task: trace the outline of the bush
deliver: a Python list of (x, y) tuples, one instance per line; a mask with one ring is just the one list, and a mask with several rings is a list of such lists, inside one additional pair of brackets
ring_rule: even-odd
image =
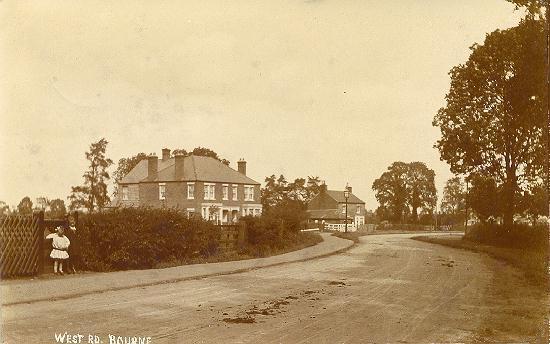
[(271, 208), (259, 217), (246, 216), (241, 219), (247, 230), (247, 239), (242, 251), (246, 254), (257, 257), (262, 257), (286, 251), (290, 248), (295, 249), (312, 245), (322, 241), (322, 238), (318, 235), (310, 233), (304, 233), (300, 231), (306, 217), (305, 210), (304, 212), (299, 203), (290, 201), (279, 204)]
[(78, 237), (81, 260), (85, 268), (96, 271), (104, 271), (151, 268), (163, 262), (181, 261), (199, 257), (207, 257), (217, 253), (219, 240), (219, 228), (199, 218), (188, 218), (182, 213), (174, 209), (122, 208), (110, 211), (79, 216), (79, 224)]
[(543, 225), (532, 226), (523, 224), (516, 224), (512, 226), (505, 226), (497, 224), (477, 224), (469, 228), (464, 239), (491, 245), (505, 247), (523, 249), (547, 249), (548, 245), (548, 230), (547, 226)]

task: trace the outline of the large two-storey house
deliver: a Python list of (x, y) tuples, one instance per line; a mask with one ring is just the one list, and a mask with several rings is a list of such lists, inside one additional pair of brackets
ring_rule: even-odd
[(239, 217), (248, 215), (259, 216), (263, 210), (260, 200), (260, 183), (246, 176), (246, 162), (242, 159), (237, 162), (237, 171), (214, 158), (192, 155), (188, 156), (178, 155), (170, 158), (170, 149), (162, 149), (162, 160), (153, 154), (142, 160), (124, 177), (118, 183), (118, 190), (117, 199), (113, 202), (115, 206), (135, 206), (174, 207), (185, 210), (190, 215), (199, 215), (206, 219), (222, 223), (235, 223)]

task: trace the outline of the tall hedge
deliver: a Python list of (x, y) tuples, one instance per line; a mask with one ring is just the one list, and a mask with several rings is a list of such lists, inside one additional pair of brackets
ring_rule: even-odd
[(217, 254), (219, 238), (219, 228), (199, 218), (187, 218), (185, 214), (175, 209), (122, 208), (99, 213), (83, 215), (79, 218), (79, 225), (77, 236), (81, 263), (84, 268), (95, 271), (105, 271), (135, 269), (149, 269), (162, 262), (181, 261), (191, 258), (206, 257)]

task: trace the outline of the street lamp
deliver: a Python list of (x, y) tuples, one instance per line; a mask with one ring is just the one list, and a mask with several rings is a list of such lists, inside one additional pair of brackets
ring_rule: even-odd
[(347, 226), (348, 208), (348, 199), (350, 194), (348, 185), (347, 183), (344, 191), (345, 205), (345, 233), (347, 233)]

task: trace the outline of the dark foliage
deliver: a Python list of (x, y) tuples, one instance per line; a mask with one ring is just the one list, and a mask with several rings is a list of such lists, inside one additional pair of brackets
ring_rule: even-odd
[(547, 251), (548, 245), (548, 231), (547, 226), (542, 225), (534, 226), (519, 224), (508, 226), (486, 223), (488, 224), (478, 224), (471, 227), (465, 235), (465, 239), (485, 244), (510, 248), (525, 249), (543, 249)]
[(249, 216), (241, 218), (247, 229), (247, 240), (244, 249), (245, 253), (257, 257), (261, 257), (270, 255), (301, 243), (305, 246), (319, 242), (320, 236), (300, 232), (305, 223), (306, 215), (303, 205), (300, 201), (286, 200), (271, 208), (260, 217), (255, 217)]
[(104, 271), (151, 268), (160, 263), (174, 261), (182, 261), (199, 257), (207, 257), (217, 253), (219, 236), (217, 227), (199, 218), (188, 219), (183, 213), (173, 209), (124, 208), (111, 211), (84, 215), (79, 218), (78, 240), (81, 247), (82, 262), (87, 269), (97, 271)]

